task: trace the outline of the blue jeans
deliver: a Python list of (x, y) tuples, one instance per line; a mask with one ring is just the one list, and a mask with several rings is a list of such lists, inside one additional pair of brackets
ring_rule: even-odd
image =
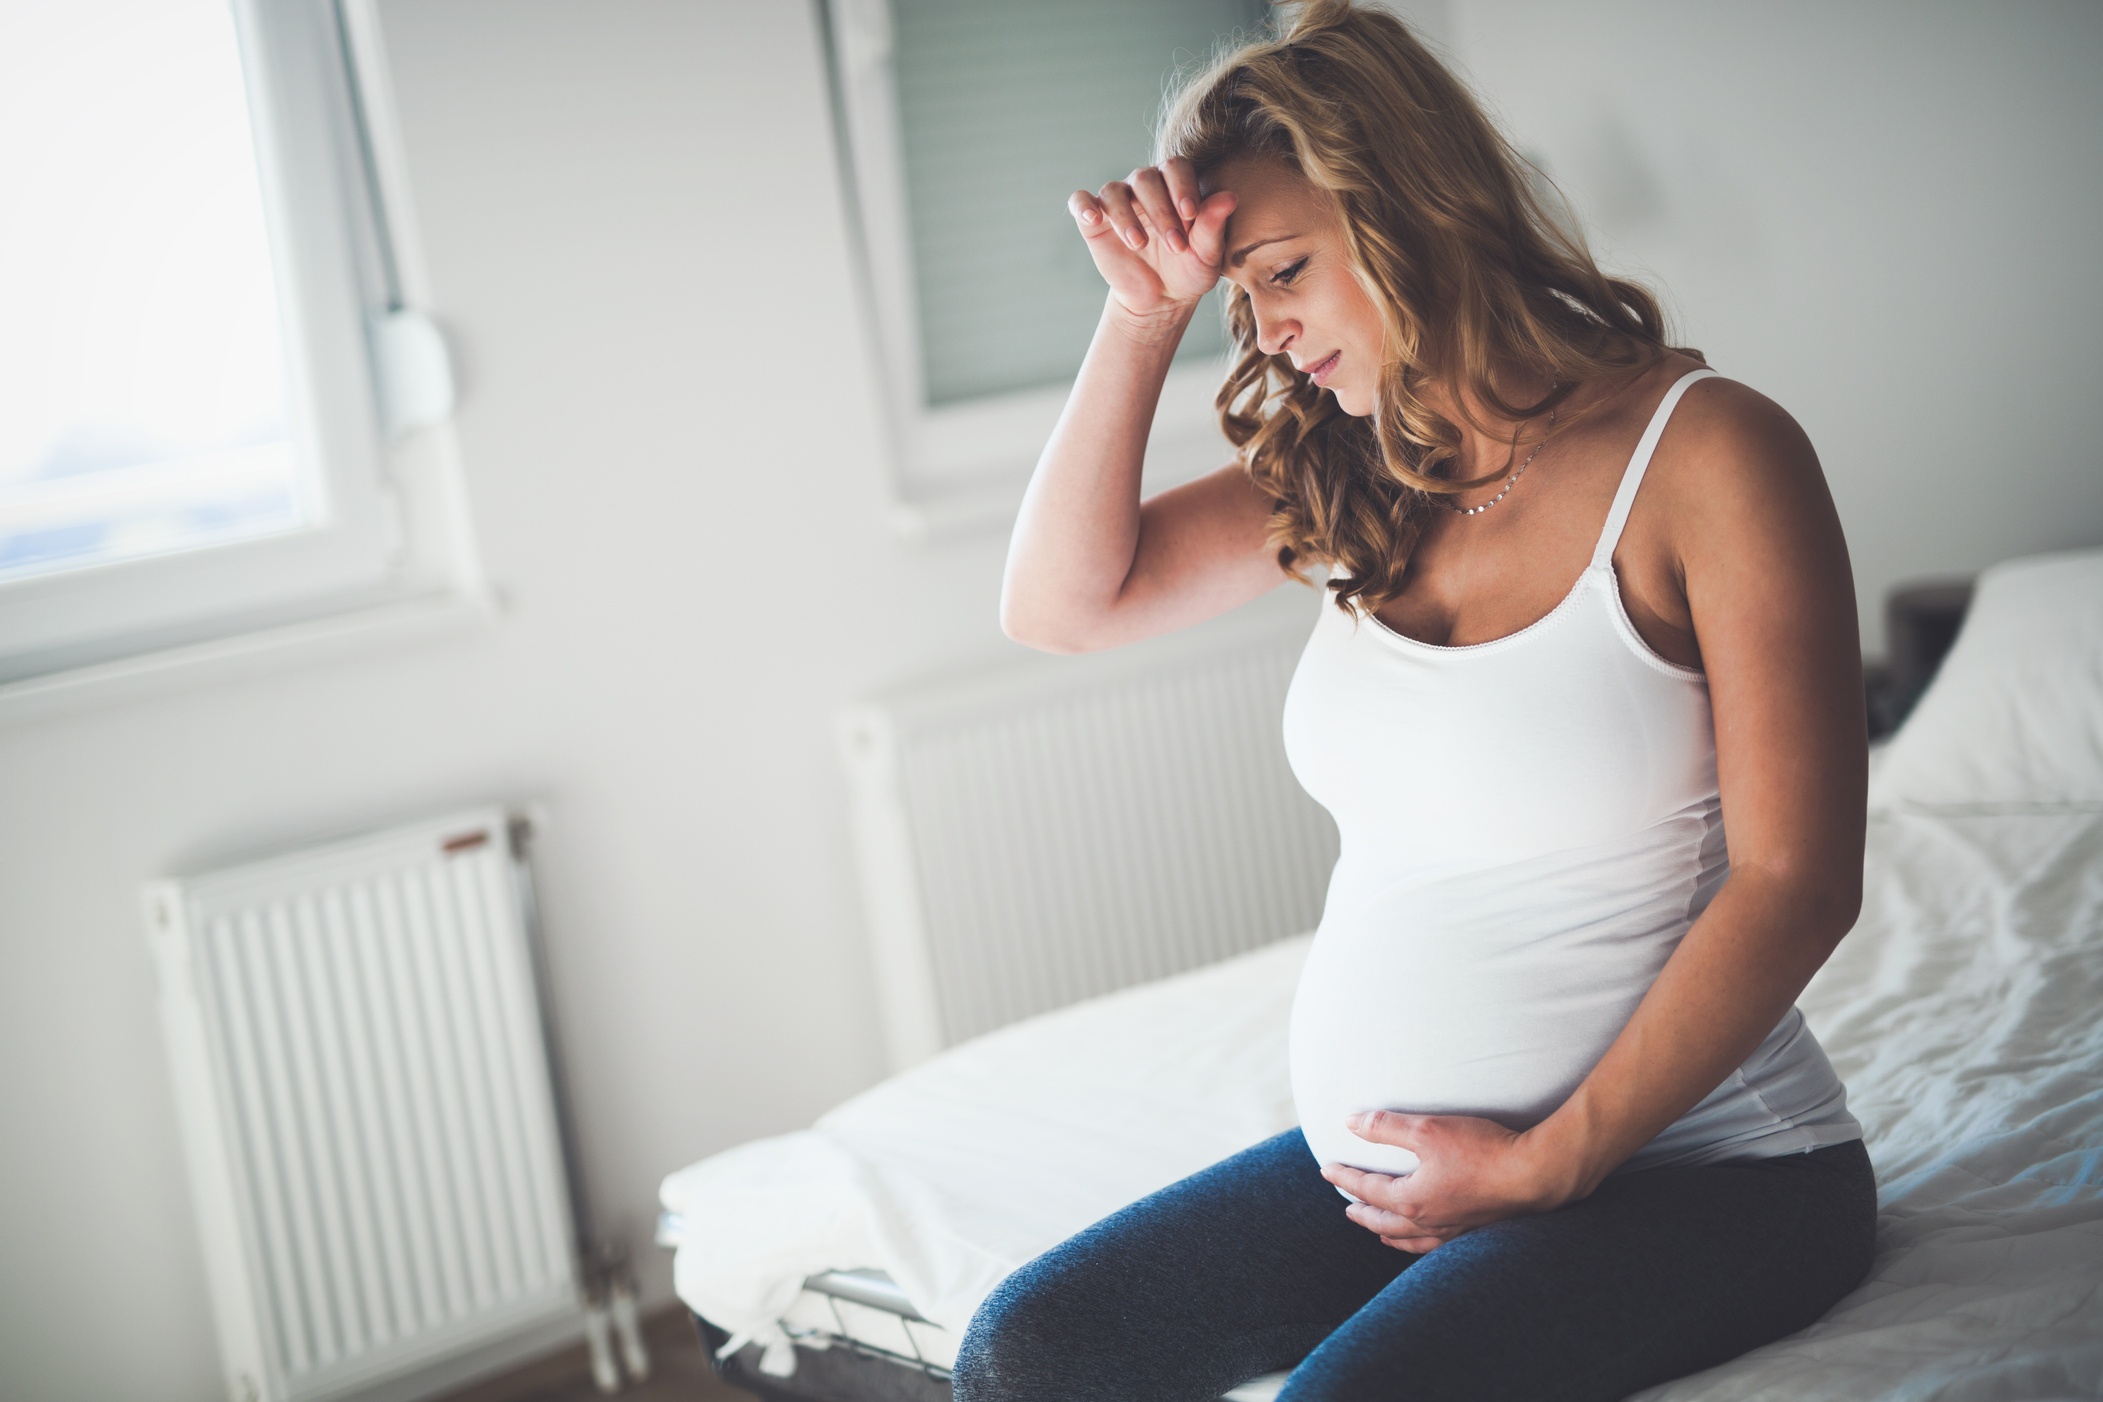
[(953, 1376), (956, 1402), (1208, 1402), (1252, 1377), (1292, 1369), (1280, 1402), (1425, 1402), (1435, 1399), (1610, 1399), (1717, 1364), (1811, 1324), (1864, 1278), (1873, 1256), (1877, 1190), (1866, 1150), (1858, 1141), (1791, 1156), (1615, 1174), (1582, 1202), (1472, 1231), (1421, 1257), (1394, 1250), (1344, 1216), (1345, 1200), (1323, 1178), (1297, 1129), (1245, 1151), (1116, 1213), (1014, 1272), (979, 1308), (962, 1343)]

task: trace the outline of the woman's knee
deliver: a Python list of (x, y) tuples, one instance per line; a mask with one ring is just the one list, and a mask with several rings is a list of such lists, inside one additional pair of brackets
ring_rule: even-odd
[(1123, 1253), (1110, 1248), (1127, 1245), (1112, 1228), (1114, 1219), (1060, 1245), (1012, 1274), (981, 1304), (967, 1328), (953, 1371), (953, 1393), (958, 1402), (1155, 1402), (1162, 1394), (1148, 1385), (1150, 1357), (1160, 1351), (1150, 1311), (1141, 1304), (1152, 1292), (1136, 1288)]
[(1060, 1388), (1062, 1359), (1069, 1358), (1074, 1331), (1056, 1270), (1045, 1270), (1041, 1259), (1009, 1276), (976, 1310), (960, 1345), (953, 1371), (953, 1393), (958, 1402), (1016, 1402), (1066, 1395)]

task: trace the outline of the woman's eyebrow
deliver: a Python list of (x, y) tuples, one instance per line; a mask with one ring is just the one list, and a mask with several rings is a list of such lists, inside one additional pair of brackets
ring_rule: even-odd
[(1227, 261), (1228, 266), (1240, 266), (1252, 251), (1265, 245), (1301, 237), (1296, 232), (1256, 240), (1244, 245), (1230, 255)]

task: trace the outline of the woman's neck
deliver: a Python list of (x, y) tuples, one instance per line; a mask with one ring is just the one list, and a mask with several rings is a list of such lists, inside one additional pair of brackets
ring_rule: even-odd
[[(1453, 424), (1460, 434), (1459, 455), (1454, 476), (1470, 479), (1497, 471), (1516, 450), (1524, 451), (1529, 444), (1538, 442), (1545, 429), (1547, 411), (1527, 417), (1514, 418), (1498, 411), (1467, 387), (1435, 382), (1417, 391), (1422, 403)], [(1556, 388), (1552, 379), (1523, 372), (1493, 375), (1493, 388), (1507, 405), (1524, 406), (1540, 403)], [(1559, 406), (1558, 417), (1567, 416), (1570, 405)]]

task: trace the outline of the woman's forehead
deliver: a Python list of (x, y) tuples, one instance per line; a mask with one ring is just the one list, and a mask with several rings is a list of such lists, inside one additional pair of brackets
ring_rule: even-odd
[(1224, 189), (1234, 191), (1244, 205), (1251, 200), (1308, 199), (1319, 194), (1315, 187), (1296, 171), (1278, 160), (1256, 156), (1239, 156), (1220, 162), (1199, 174), (1200, 191), (1206, 195)]
[(1200, 179), (1201, 193), (1208, 196), (1216, 190), (1228, 190), (1236, 195), (1236, 206), (1227, 223), (1224, 238), (1231, 264), (1235, 254), (1262, 242), (1321, 233), (1329, 227), (1333, 217), (1333, 202), (1317, 187), (1278, 162), (1242, 160), (1223, 163)]

